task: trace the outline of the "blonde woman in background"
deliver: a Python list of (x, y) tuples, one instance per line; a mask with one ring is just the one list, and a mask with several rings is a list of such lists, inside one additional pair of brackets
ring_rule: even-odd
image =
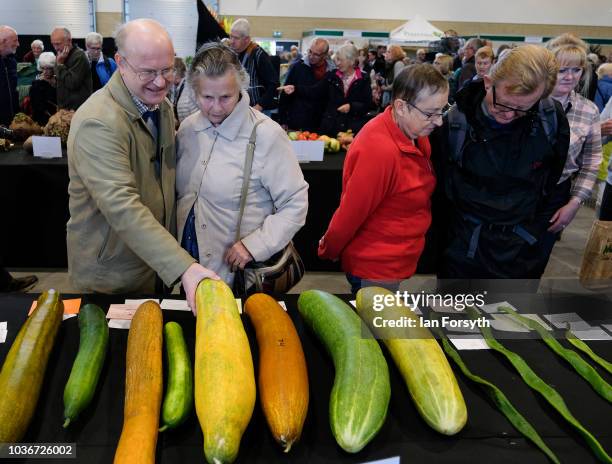
[(566, 43), (550, 48), (559, 63), (559, 68), (556, 84), (551, 96), (563, 106), (570, 126), (570, 144), (563, 172), (559, 180), (559, 184), (567, 183), (571, 187), (569, 201), (554, 214), (550, 221), (551, 225), (549, 231), (555, 233), (559, 232), (573, 220), (581, 204), (590, 198), (597, 178), (597, 174), (602, 157), (601, 131), (599, 118), (600, 114), (596, 105), (575, 91), (583, 74), (587, 68), (587, 48), (585, 43), (576, 37), (573, 43)]
[(405, 66), (404, 59), (407, 56), (399, 45), (390, 45), (384, 54), (384, 58), (387, 66), (387, 70), (384, 83), (382, 87), (383, 92), (382, 103), (383, 108), (389, 104), (391, 99), (391, 92), (394, 79)]

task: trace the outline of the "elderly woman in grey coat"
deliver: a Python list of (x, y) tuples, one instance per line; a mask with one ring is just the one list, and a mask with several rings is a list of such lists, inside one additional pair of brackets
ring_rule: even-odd
[[(262, 113), (249, 106), (248, 77), (231, 48), (219, 43), (208, 43), (200, 49), (192, 62), (189, 77), (200, 110), (186, 118), (181, 125), (177, 137), (177, 160), (178, 224), (183, 246), (204, 266), (214, 271), (231, 286), (237, 269), (242, 269), (251, 261), (264, 261), (285, 247), (305, 222), (308, 203), (307, 186), (287, 136), (280, 126)], [(239, 240), (235, 240), (238, 223), (246, 153), (250, 137), (256, 124), (256, 138), (252, 169), (241, 223)]]

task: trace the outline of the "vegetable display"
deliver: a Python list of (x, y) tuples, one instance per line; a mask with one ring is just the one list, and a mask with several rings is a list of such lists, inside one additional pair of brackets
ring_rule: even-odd
[(612, 374), (612, 364), (595, 353), (592, 350), (587, 344), (580, 339), (575, 336), (568, 327), (565, 333), (565, 336), (569, 343), (587, 355), (595, 362), (603, 368), (610, 374)]
[(608, 401), (612, 401), (612, 387), (598, 374), (596, 370), (575, 352), (562, 346), (540, 323), (531, 319), (524, 317), (509, 307), (503, 306), (498, 307), (512, 318), (530, 329), (536, 331), (545, 343), (558, 355), (571, 365), (570, 366), (592, 386), (595, 391)]
[(19, 442), (25, 433), (34, 413), (39, 398), (44, 377), (48, 362), (62, 319), (64, 309), (59, 292), (51, 289), (40, 295), (36, 308), (20, 329), (6, 357), (0, 373), (0, 443)]
[(153, 464), (155, 459), (162, 391), (163, 376), (162, 367), (162, 314), (159, 305), (152, 301), (146, 301), (140, 305), (133, 317), (128, 335), (127, 346), (125, 390), (124, 419), (123, 427), (114, 460), (114, 464)]
[(94, 395), (105, 359), (108, 345), (109, 331), (104, 311), (98, 306), (91, 304), (87, 304), (80, 309), (78, 319), (80, 335), (78, 352), (72, 367), (70, 375), (65, 387), (63, 399), (64, 403), (64, 428), (68, 427), (90, 403)]
[[(392, 333), (395, 338), (389, 338), (390, 334), (373, 326), (373, 319), (380, 314), (373, 309), (375, 295), (393, 295), (390, 291), (383, 288), (367, 287), (357, 291), (356, 304), (358, 314), (384, 343), (387, 347), (405, 382), (418, 412), (428, 425), (440, 433), (453, 436), (463, 428), (467, 420), (467, 410), (463, 396), (453, 372), (441, 348), (428, 329), (417, 324), (413, 327), (404, 327), (399, 335), (397, 328)], [(393, 317), (404, 317), (418, 321), (418, 316), (408, 308), (395, 306), (386, 306), (385, 311), (393, 313)]]
[(335, 367), (335, 379), (331, 394), (329, 410), (331, 430), (338, 444), (347, 452), (356, 453), (374, 438), (384, 423), (390, 398), (390, 383), (388, 367), (379, 345), (354, 311), (345, 303), (334, 295), (318, 290), (307, 290), (301, 294), (298, 300), (298, 309), (307, 324), (319, 338), (331, 356)]
[[(612, 459), (606, 452), (597, 440), (573, 415), (568, 408), (560, 394), (552, 387), (539, 377), (529, 366), (522, 357), (506, 348), (498, 341), (494, 337), (490, 328), (483, 326), (480, 329), (489, 347), (494, 350), (503, 355), (513, 366), (527, 385), (538, 393), (571, 425), (577, 430), (597, 457), (603, 462), (612, 463)], [(473, 319), (477, 319), (479, 315), (478, 311), (472, 307), (468, 307), (465, 312)]]
[(255, 402), (255, 381), (253, 363), (249, 344), (232, 291), (223, 281), (206, 279), (198, 285), (196, 293), (197, 320), (196, 325), (195, 382), (195, 406), (204, 437), (204, 453), (208, 462), (217, 464), (233, 462), (237, 456), (242, 436), (251, 418)]
[(259, 363), (258, 386), (261, 404), (268, 424), (276, 441), (288, 452), (294, 443), (299, 440), (307, 413), (309, 400), (309, 388), (306, 361), (299, 337), (290, 317), (274, 299), (266, 294), (258, 293), (249, 297), (245, 304), (245, 311), (255, 328), (259, 351)]
[(193, 408), (193, 369), (181, 326), (175, 322), (167, 322), (164, 327), (168, 372), (167, 386), (162, 407), (162, 419), (163, 423), (160, 432), (177, 427), (187, 419)]
[(441, 340), (444, 351), (455, 363), (466, 377), (473, 382), (478, 384), (486, 393), (500, 411), (517, 430), (536, 445), (552, 462), (558, 464), (560, 461), (553, 452), (545, 443), (538, 433), (522, 414), (518, 411), (503, 392), (496, 386), (492, 383), (472, 373), (462, 359), (459, 354), (452, 346), (450, 342), (442, 330), (438, 328), (434, 328), (434, 330)]

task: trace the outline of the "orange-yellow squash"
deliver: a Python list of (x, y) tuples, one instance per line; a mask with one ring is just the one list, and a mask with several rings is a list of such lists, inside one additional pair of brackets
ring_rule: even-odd
[(154, 464), (156, 451), (163, 383), (162, 360), (162, 329), (163, 321), (161, 309), (158, 304), (152, 301), (147, 301), (140, 305), (132, 320), (128, 336), (126, 364), (126, 377), (124, 415), (124, 424), (114, 460), (114, 464)]
[(249, 344), (232, 291), (223, 281), (206, 279), (199, 284), (196, 293), (197, 320), (196, 324), (195, 383), (195, 406), (204, 437), (204, 453), (208, 462), (212, 464), (230, 463), (234, 461), (238, 453), (242, 436), (251, 418), (255, 402), (255, 383), (253, 363)]
[(249, 317), (255, 329), (259, 348), (259, 363), (258, 384), (260, 400), (266, 419), (276, 441), (288, 452), (294, 443), (299, 440), (307, 413), (309, 400), (309, 389), (306, 362), (299, 336), (290, 317), (272, 297), (262, 293), (257, 293), (248, 298), (245, 304), (245, 312)]

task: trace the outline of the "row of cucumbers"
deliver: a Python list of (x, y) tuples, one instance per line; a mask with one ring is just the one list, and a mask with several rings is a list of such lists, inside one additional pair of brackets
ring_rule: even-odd
[[(194, 402), (204, 437), (204, 454), (209, 463), (227, 463), (235, 461), (242, 436), (252, 416), (256, 396), (255, 377), (250, 347), (234, 297), (229, 287), (220, 281), (205, 280), (200, 283), (196, 295), (197, 316), (194, 372), (179, 324), (171, 322), (164, 327), (160, 306), (150, 300), (139, 307), (132, 321), (127, 346), (124, 424), (115, 456), (115, 463), (154, 462), (158, 431), (178, 426), (189, 416)], [(329, 406), (329, 420), (335, 440), (347, 452), (356, 453), (374, 438), (384, 423), (390, 398), (390, 384), (388, 367), (379, 345), (362, 321), (373, 321), (375, 295), (386, 290), (366, 287), (357, 294), (357, 313), (336, 296), (317, 290), (303, 291), (298, 300), (299, 312), (330, 354), (336, 370)], [(245, 310), (255, 329), (259, 351), (258, 390), (263, 411), (273, 436), (286, 452), (299, 440), (308, 409), (309, 391), (306, 362), (299, 337), (290, 318), (274, 299), (264, 294), (255, 294), (246, 301)], [(40, 296), (37, 308), (21, 329), (0, 372), (0, 391), (8, 392), (0, 398), (0, 442), (17, 442), (22, 438), (34, 412), (50, 351), (63, 314), (63, 305), (57, 292), (51, 290)], [(402, 339), (389, 339), (384, 342), (405, 381), (419, 413), (432, 428), (443, 434), (454, 435), (462, 429), (468, 419), (465, 402), (453, 373), (441, 348), (426, 328), (411, 328), (411, 334)], [(79, 311), (80, 347), (64, 392), (65, 427), (77, 418), (92, 400), (103, 364), (108, 342), (108, 328), (103, 310), (93, 305), (86, 305)], [(168, 360), (168, 383), (163, 403), (162, 331), (165, 335)], [(411, 310), (396, 307), (401, 316), (417, 318)], [(160, 409), (163, 425), (159, 427)]]

